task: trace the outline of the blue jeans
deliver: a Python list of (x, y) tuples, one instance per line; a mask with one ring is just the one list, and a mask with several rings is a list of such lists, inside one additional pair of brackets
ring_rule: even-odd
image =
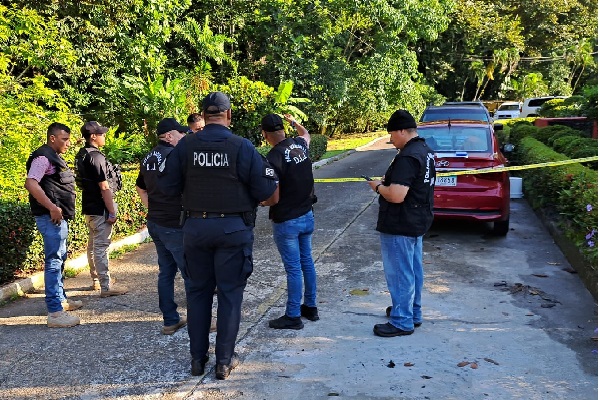
[(384, 272), (392, 301), (392, 308), (390, 316), (390, 323), (397, 328), (410, 331), (414, 329), (414, 323), (422, 323), (421, 298), (423, 283), (422, 247), (422, 236), (412, 237), (380, 233), (380, 238)]
[(304, 281), (304, 305), (311, 307), (316, 307), (316, 274), (312, 254), (312, 234), (314, 230), (314, 220), (313, 211), (309, 212), (297, 218), (279, 223), (273, 223), (273, 236), (283, 262), (287, 276), (287, 285), (288, 297), (286, 305), (286, 316), (291, 317), (300, 317), (300, 307), (302, 300), (302, 289)]
[(185, 270), (185, 264), (183, 244), (183, 232), (181, 228), (174, 228), (164, 227), (151, 221), (147, 221), (148, 234), (152, 237), (157, 252), (159, 272), (158, 277), (158, 287), (159, 307), (163, 315), (164, 326), (169, 326), (177, 324), (181, 318), (177, 310), (177, 304), (174, 298), (174, 280), (178, 270), (179, 270), (184, 280), (184, 285), (187, 295), (188, 287), (188, 279)]
[(54, 224), (51, 220), (50, 215), (35, 216), (37, 227), (43, 238), (45, 261), (44, 270), (45, 300), (48, 312), (50, 313), (64, 310), (63, 309), (61, 302), (65, 301), (67, 296), (64, 290), (64, 278), (63, 274), (65, 262), (67, 258), (67, 247), (68, 225), (67, 221), (63, 219), (60, 224)]

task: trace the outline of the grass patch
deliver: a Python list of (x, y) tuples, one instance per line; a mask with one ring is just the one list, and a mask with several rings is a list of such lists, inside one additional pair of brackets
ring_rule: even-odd
[(77, 276), (79, 272), (78, 270), (70, 267), (66, 267), (64, 270), (64, 276), (67, 278), (73, 278)]
[(347, 151), (355, 149), (358, 147), (365, 145), (373, 140), (387, 135), (387, 133), (383, 131), (378, 131), (376, 132), (362, 133), (346, 134), (328, 139), (327, 147), (327, 151), (322, 157), (322, 159), (329, 158)]
[(123, 255), (131, 251), (136, 250), (139, 246), (139, 244), (132, 244), (130, 245), (125, 245), (118, 249), (110, 252), (109, 255), (109, 259), (118, 259), (122, 258)]

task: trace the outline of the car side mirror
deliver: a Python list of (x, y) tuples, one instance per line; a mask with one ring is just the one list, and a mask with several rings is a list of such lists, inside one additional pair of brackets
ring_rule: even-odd
[(492, 125), (494, 126), (494, 130), (497, 131), (503, 130), (504, 125), (499, 123), (497, 124)]
[(503, 153), (510, 153), (514, 151), (515, 146), (512, 144), (508, 143), (503, 146)]

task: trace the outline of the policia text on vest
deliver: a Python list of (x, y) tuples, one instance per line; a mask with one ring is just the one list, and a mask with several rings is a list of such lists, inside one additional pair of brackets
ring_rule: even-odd
[(193, 166), (204, 167), (215, 167), (228, 168), (229, 166), (228, 154), (219, 152), (207, 151), (203, 152), (193, 151)]

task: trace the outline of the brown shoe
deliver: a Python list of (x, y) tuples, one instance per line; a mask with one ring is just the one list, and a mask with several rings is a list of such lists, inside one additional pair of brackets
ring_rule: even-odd
[(179, 322), (173, 325), (167, 326), (163, 326), (160, 332), (164, 335), (171, 335), (175, 333), (178, 330), (183, 327), (187, 324), (187, 318), (184, 316), (180, 316), (180, 318)]
[[(96, 291), (101, 290), (101, 287), (100, 282), (98, 279), (94, 279), (91, 286), (90, 285), (89, 290)], [(112, 277), (111, 276), (110, 283), (112, 286), (116, 281), (116, 279)]]
[(49, 313), (47, 319), (47, 326), (50, 328), (61, 328), (72, 327), (80, 324), (80, 318), (74, 315), (72, 315), (64, 311), (58, 311), (60, 312)]
[(60, 303), (62, 306), (64, 311), (73, 311), (78, 309), (82, 307), (83, 305), (82, 301), (68, 299)]
[(238, 354), (234, 352), (229, 365), (217, 364), (215, 373), (217, 379), (222, 380), (226, 379), (230, 374), (231, 371), (236, 368), (239, 364), (239, 359)]
[(128, 292), (128, 288), (124, 286), (115, 285), (111, 285), (109, 289), (107, 290), (102, 290), (99, 297), (103, 298), (111, 296), (122, 295)]

